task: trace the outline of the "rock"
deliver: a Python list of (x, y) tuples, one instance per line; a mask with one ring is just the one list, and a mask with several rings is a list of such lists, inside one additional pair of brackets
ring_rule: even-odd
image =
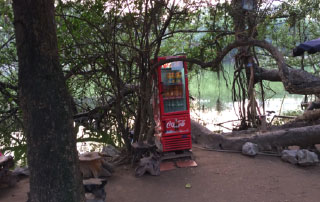
[(315, 165), (315, 164), (319, 162), (319, 160), (317, 154), (313, 152), (309, 151), (305, 149), (301, 149), (303, 150), (298, 150), (297, 155), (298, 165), (305, 166)]
[(86, 202), (104, 202), (106, 198), (105, 186), (107, 182), (107, 180), (106, 179), (94, 178), (90, 178), (92, 179), (83, 180), (83, 184), (85, 191)]
[(283, 150), (281, 153), (281, 159), (284, 161), (288, 162), (292, 164), (296, 164), (298, 163), (297, 154), (298, 150)]
[(299, 150), (283, 150), (281, 154), (281, 159), (284, 161), (288, 162), (292, 164), (297, 164), (298, 162), (296, 155), (297, 157), (297, 151)]
[(257, 155), (258, 151), (259, 151), (258, 146), (259, 145), (250, 142), (246, 142), (242, 147), (242, 152), (244, 155), (253, 156)]
[(86, 202), (106, 202), (102, 199), (96, 199), (95, 195), (91, 193), (85, 193)]
[(29, 171), (28, 167), (22, 167), (24, 168), (18, 167), (17, 167), (13, 170), (12, 174), (13, 172), (13, 175), (15, 175), (19, 177), (25, 177), (30, 175), (30, 171)]
[(113, 157), (119, 156), (121, 152), (114, 147), (114, 146), (107, 144), (109, 145), (104, 146), (101, 153), (108, 156)]
[(282, 157), (281, 155), (282, 160), (286, 161), (292, 164), (297, 164), (303, 166), (307, 166), (314, 165), (319, 162), (319, 160), (317, 154), (313, 152), (309, 151), (305, 149), (301, 149), (303, 150), (283, 150), (282, 153)]
[(82, 161), (90, 161), (99, 160), (103, 158), (99, 155), (99, 153), (98, 152), (87, 152), (79, 155), (79, 160)]

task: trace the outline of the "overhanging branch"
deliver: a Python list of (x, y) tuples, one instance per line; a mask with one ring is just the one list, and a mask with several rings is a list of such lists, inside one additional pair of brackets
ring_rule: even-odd
[[(109, 111), (113, 108), (115, 103), (117, 100), (115, 95), (114, 97), (112, 97), (108, 100), (106, 105), (97, 107), (87, 112), (77, 114), (73, 116), (75, 122), (82, 122), (82, 120), (91, 120), (95, 119), (98, 126), (99, 128), (99, 123), (100, 123), (103, 117)], [(134, 93), (137, 89), (137, 86), (130, 85), (126, 85), (123, 89), (121, 89), (120, 95), (121, 97), (125, 97), (129, 95)]]
[[(285, 88), (289, 93), (296, 94), (320, 94), (320, 78), (315, 76), (314, 75), (303, 70), (295, 69), (288, 67), (281, 52), (275, 47), (271, 44), (266, 41), (256, 40), (251, 39), (244, 41), (236, 41), (230, 44), (223, 49), (217, 56), (213, 61), (206, 63), (195, 59), (179, 58), (174, 58), (166, 60), (163, 60), (153, 66), (157, 66), (173, 61), (185, 61), (197, 64), (203, 67), (212, 67), (213, 71), (218, 71), (224, 57), (232, 50), (239, 47), (246, 46), (256, 46), (264, 49), (268, 51), (272, 56), (275, 60), (278, 66), (279, 71), (278, 75), (279, 75), (283, 84)], [(278, 80), (278, 76), (273, 71), (273, 79)]]

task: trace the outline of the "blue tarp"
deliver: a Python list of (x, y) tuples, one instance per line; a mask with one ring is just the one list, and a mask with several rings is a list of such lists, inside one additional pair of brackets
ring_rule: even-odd
[(308, 41), (302, 43), (295, 48), (293, 50), (293, 56), (301, 56), (306, 51), (310, 54), (317, 53), (315, 52), (320, 52), (320, 38), (317, 39)]

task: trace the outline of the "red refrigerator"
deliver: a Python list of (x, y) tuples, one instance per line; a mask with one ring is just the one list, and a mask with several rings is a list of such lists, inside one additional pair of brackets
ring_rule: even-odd
[[(188, 150), (192, 148), (191, 137), (191, 131), (189, 101), (188, 80), (187, 67), (187, 63), (182, 61), (175, 61), (157, 67), (156, 75), (153, 82), (153, 102), (154, 118), (156, 123), (155, 132), (155, 141), (158, 149), (163, 152), (183, 150)], [(158, 58), (158, 62), (170, 58), (183, 58), (186, 56), (169, 56), (167, 57), (162, 57)]]

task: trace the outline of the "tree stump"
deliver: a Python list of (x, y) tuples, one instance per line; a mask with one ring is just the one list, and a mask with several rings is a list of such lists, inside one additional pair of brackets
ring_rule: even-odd
[(12, 156), (0, 156), (0, 186), (2, 185), (13, 186), (15, 185), (17, 181), (17, 178), (14, 174), (13, 176), (12, 172), (8, 169), (13, 168), (14, 165), (14, 161)]
[(153, 145), (146, 143), (148, 142), (144, 142), (141, 144), (137, 143), (139, 142), (135, 142), (131, 144), (132, 150), (132, 157), (131, 164), (132, 166), (142, 158), (150, 155), (151, 154), (156, 152), (156, 147), (153, 143)]
[(80, 170), (82, 174), (84, 179), (91, 178), (110, 177), (112, 172), (114, 171), (113, 166), (109, 163), (107, 161), (105, 157), (101, 155), (97, 152), (89, 152), (87, 153), (82, 154), (79, 156), (80, 164)]
[(83, 180), (83, 183), (85, 191), (86, 201), (89, 202), (104, 202), (106, 198), (105, 186), (107, 182), (107, 180), (105, 179), (93, 178), (89, 178), (91, 179)]

